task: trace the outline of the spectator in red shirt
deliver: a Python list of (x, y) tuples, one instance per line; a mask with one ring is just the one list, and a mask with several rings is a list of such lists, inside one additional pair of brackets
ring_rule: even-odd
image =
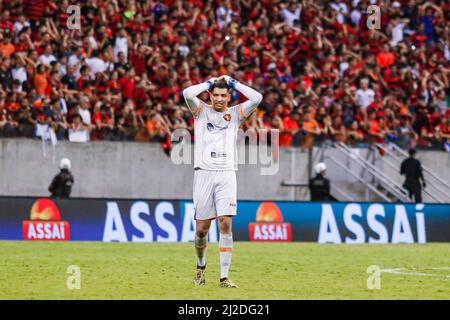
[(97, 112), (95, 110), (92, 120), (95, 128), (92, 132), (91, 139), (94, 140), (115, 140), (114, 133), (114, 110), (106, 105), (100, 105), (101, 102), (96, 105)]
[(298, 132), (299, 128), (298, 122), (300, 118), (300, 116), (297, 112), (293, 112), (289, 115), (287, 115), (283, 118), (282, 123), (282, 125), (280, 129), (280, 146), (292, 146), (293, 136)]
[(142, 44), (138, 44), (136, 50), (130, 56), (130, 61), (132, 65), (134, 68), (136, 75), (140, 75), (146, 72), (147, 64), (147, 56), (151, 51), (152, 53), (152, 49)]
[(0, 23), (0, 30), (6, 31), (7, 33), (11, 33), (13, 32), (13, 28), (14, 26), (11, 20), (10, 13), (10, 11), (8, 10), (3, 10), (2, 14), (1, 12)]
[(447, 151), (445, 152), (450, 152), (450, 121), (448, 117), (443, 117), (440, 122), (438, 126), (436, 128), (436, 135), (438, 139), (441, 139), (442, 146), (442, 150)]
[(121, 78), (119, 81), (121, 88), (122, 92), (122, 96), (126, 98), (131, 99), (133, 95), (133, 92), (136, 86), (136, 82), (135, 77), (136, 75), (133, 67), (126, 73), (126, 76)]
[(347, 130), (346, 135), (347, 138), (346, 142), (351, 146), (356, 147), (360, 146), (364, 139), (364, 135), (363, 131), (360, 127), (359, 122), (355, 121), (353, 121), (350, 126)]
[(390, 66), (391, 65), (395, 62), (395, 55), (390, 51), (389, 44), (385, 44), (382, 46), (382, 50), (376, 57), (376, 61), (381, 68), (385, 68)]

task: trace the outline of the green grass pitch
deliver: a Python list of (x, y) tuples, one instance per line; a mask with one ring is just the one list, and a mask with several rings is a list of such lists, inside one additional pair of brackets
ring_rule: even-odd
[[(376, 245), (327, 245), (312, 243), (263, 243), (235, 242), (230, 273), (230, 278), (239, 285), (238, 289), (218, 288), (219, 268), (219, 256), (217, 243), (208, 243), (206, 285), (202, 287), (195, 287), (192, 283), (196, 261), (192, 243), (138, 243), (46, 242), (0, 241), (0, 299), (236, 299), (450, 299), (450, 244)], [(400, 271), (408, 274), (381, 273), (381, 288), (373, 290), (367, 289), (367, 267), (375, 264), (382, 269), (405, 268)], [(70, 275), (66, 269), (71, 265), (78, 265), (81, 271), (81, 289), (72, 290), (67, 289), (67, 280)]]

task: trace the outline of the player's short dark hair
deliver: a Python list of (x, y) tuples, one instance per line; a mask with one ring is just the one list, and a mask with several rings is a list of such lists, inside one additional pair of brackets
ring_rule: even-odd
[(214, 82), (214, 83), (211, 87), (210, 91), (212, 92), (215, 88), (221, 89), (225, 89), (229, 90), (230, 89), (227, 83), (224, 79), (222, 79)]

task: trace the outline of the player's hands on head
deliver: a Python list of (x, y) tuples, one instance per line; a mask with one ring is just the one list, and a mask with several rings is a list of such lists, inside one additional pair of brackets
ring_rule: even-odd
[(231, 78), (230, 76), (226, 75), (222, 75), (218, 78), (216, 79), (219, 80), (225, 80), (228, 84), (228, 82)]
[(221, 76), (216, 80), (225, 80), (229, 87), (235, 89), (235, 85), (237, 81), (231, 77), (227, 75), (223, 75)]
[(209, 87), (208, 88), (209, 91), (213, 85), (218, 79), (217, 77), (212, 77), (205, 82), (207, 83)]

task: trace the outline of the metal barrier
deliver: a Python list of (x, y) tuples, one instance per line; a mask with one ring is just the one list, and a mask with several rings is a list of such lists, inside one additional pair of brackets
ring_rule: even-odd
[[(411, 202), (407, 191), (400, 185), (366, 159), (358, 155), (353, 153), (351, 149), (345, 144), (338, 142), (323, 144), (318, 153), (320, 156), (321, 160), (327, 159), (335, 164), (364, 185), (367, 191), (371, 191), (385, 201), (390, 202), (396, 201), (407, 202)], [(359, 175), (338, 160), (332, 157), (326, 155), (326, 150), (330, 148), (330, 147), (342, 153), (350, 161), (362, 167), (362, 171)], [(370, 181), (364, 179), (364, 172), (367, 172), (371, 177)], [(377, 188), (380, 186), (389, 194), (386, 194)], [(344, 198), (353, 198), (346, 193)], [(366, 192), (366, 201), (370, 200)], [(395, 198), (390, 198), (389, 195), (391, 195)], [(333, 192), (337, 191), (333, 188)], [(343, 192), (337, 192), (341, 194)]]

